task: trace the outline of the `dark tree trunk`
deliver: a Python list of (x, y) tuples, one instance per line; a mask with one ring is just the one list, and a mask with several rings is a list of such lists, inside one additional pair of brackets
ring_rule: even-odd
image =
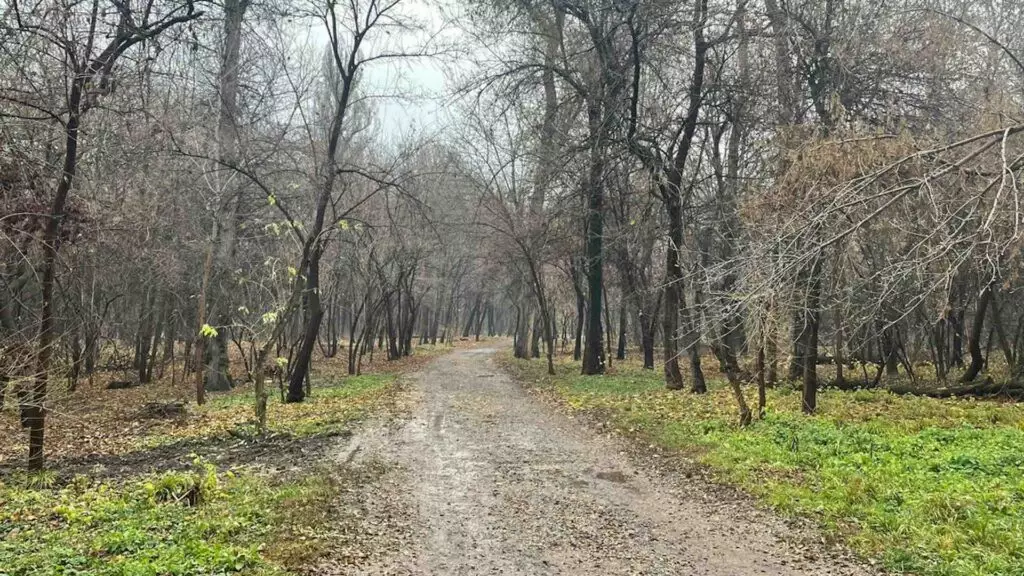
[(932, 350), (937, 380), (944, 381), (946, 377), (947, 371), (946, 361), (947, 357), (946, 353), (947, 345), (947, 320), (945, 315), (936, 322), (932, 333), (933, 343)]
[(532, 324), (533, 324), (531, 336), (530, 354), (531, 358), (541, 358), (540, 344), (542, 331), (541, 324), (541, 316), (539, 313), (534, 319)]
[(894, 326), (889, 326), (883, 330), (882, 339), (882, 347), (884, 358), (886, 375), (892, 377), (898, 376), (899, 372), (898, 368), (899, 364), (898, 345), (896, 339), (896, 330)]
[(469, 316), (465, 324), (462, 334), (462, 338), (468, 338), (475, 324), (477, 316), (480, 312), (481, 302), (481, 297), (478, 295), (475, 299), (474, 304), (471, 309)]
[(693, 35), (694, 41), (693, 69), (688, 89), (687, 112), (676, 142), (671, 143), (676, 152), (667, 163), (656, 160), (657, 155), (638, 141), (635, 132), (637, 123), (636, 112), (642, 79), (639, 37), (635, 28), (629, 28), (632, 38), (631, 53), (633, 64), (633, 86), (628, 141), (631, 151), (638, 156), (659, 183), (658, 192), (668, 218), (669, 245), (666, 251), (666, 276), (665, 280), (663, 330), (666, 388), (681, 389), (684, 385), (679, 366), (679, 351), (677, 342), (680, 314), (686, 314), (683, 292), (683, 275), (678, 252), (682, 247), (684, 238), (682, 183), (703, 101), (703, 86), (709, 46), (703, 33), (708, 11), (708, 0), (698, 0), (695, 4)]
[(529, 330), (529, 317), (526, 311), (526, 304), (524, 301), (521, 305), (516, 307), (516, 318), (514, 342), (514, 358), (525, 359), (529, 358), (529, 344), (528, 340)]
[(964, 309), (954, 311), (951, 315), (950, 322), (952, 341), (950, 359), (947, 365), (959, 367), (963, 367), (963, 328), (964, 324), (963, 320), (964, 314)]
[[(84, 346), (77, 330), (73, 330), (69, 337), (69, 343), (71, 362), (70, 371), (68, 377), (68, 387), (70, 392), (74, 392), (77, 388), (77, 384), (82, 372), (82, 368), (84, 361)], [(4, 389), (7, 379), (0, 379), (0, 408), (3, 408), (3, 401)], [(0, 371), (4, 368), (0, 366)]]
[(618, 338), (616, 354), (616, 359), (621, 360), (625, 360), (626, 352), (627, 315), (625, 302), (621, 302), (619, 309), (619, 317)]
[(1003, 319), (998, 300), (994, 292), (991, 299), (992, 321), (993, 328), (1008, 368), (1012, 371), (1016, 363), (1016, 359), (1011, 345), (1003, 326)]
[(488, 315), (490, 312), (490, 305), (491, 304), (487, 303), (484, 310), (478, 315), (477, 320), (474, 331), (474, 340), (479, 341), (480, 339), (482, 328), (485, 318), (485, 311)]
[(234, 384), (228, 371), (229, 365), (227, 345), (227, 326), (221, 326), (216, 337), (212, 338), (206, 348), (204, 387), (206, 391), (227, 391), (233, 388)]
[[(363, 339), (366, 335), (366, 329), (364, 328), (357, 337), (356, 332), (359, 325), (359, 320), (362, 315), (367, 299), (365, 296), (358, 308), (350, 314), (349, 333), (348, 358), (348, 363), (347, 370), (349, 375), (355, 375), (357, 366), (356, 363)], [(367, 318), (367, 325), (371, 322), (371, 318)]]
[(817, 390), (818, 386), (817, 375), (818, 335), (820, 320), (820, 309), (821, 277), (822, 273), (820, 259), (812, 266), (809, 290), (806, 305), (806, 339), (804, 349), (804, 365), (802, 403), (802, 409), (804, 413), (811, 414), (816, 410)]
[(643, 368), (653, 370), (655, 362), (654, 357), (654, 344), (656, 328), (655, 322), (653, 318), (647, 320), (642, 318), (640, 322), (641, 328), (641, 344), (643, 355)]
[(992, 299), (993, 282), (989, 282), (980, 293), (973, 320), (968, 345), (971, 360), (965, 372), (959, 380), (964, 383), (973, 381), (981, 371), (984, 365), (984, 358), (981, 347), (981, 340), (984, 329), (984, 321), (988, 306)]
[(792, 351), (788, 368), (788, 379), (792, 381), (796, 381), (800, 379), (805, 372), (806, 359), (807, 355), (805, 343), (808, 337), (808, 321), (807, 312), (803, 310), (796, 310), (792, 316), (791, 335)]
[(588, 124), (592, 142), (590, 151), (589, 170), (586, 186), (587, 212), (585, 235), (585, 272), (588, 288), (588, 308), (582, 364), (582, 373), (589, 375), (605, 373), (602, 318), (603, 294), (603, 266), (604, 248), (603, 244), (605, 163), (604, 154), (604, 134), (607, 128), (604, 124), (605, 116), (602, 112), (602, 105), (591, 101), (588, 105)]
[(168, 293), (166, 305), (166, 317), (164, 333), (163, 353), (162, 355), (159, 376), (163, 377), (166, 366), (171, 365), (173, 374), (173, 364), (175, 356), (175, 346), (177, 334), (177, 320), (174, 308), (173, 296)]
[(605, 295), (604, 302), (604, 314), (603, 323), (605, 330), (604, 338), (605, 344), (605, 348), (604, 352), (606, 360), (606, 367), (610, 368), (613, 364), (612, 355), (612, 350), (613, 336), (612, 334), (613, 326), (611, 322), (610, 307), (610, 300), (607, 288), (603, 286), (602, 290)]
[(766, 413), (766, 392), (765, 369), (765, 348), (763, 344), (758, 347), (756, 362), (756, 374), (758, 394), (758, 418), (764, 420)]
[(679, 364), (680, 351), (678, 346), (680, 307), (680, 303), (683, 297), (683, 275), (678, 253), (682, 243), (683, 235), (681, 208), (677, 191), (666, 190), (664, 201), (669, 217), (669, 245), (666, 251), (666, 282), (664, 291), (663, 334), (664, 371), (667, 389), (680, 390), (685, 386)]
[(582, 338), (586, 303), (582, 292), (577, 286), (576, 295), (576, 319), (574, 340), (573, 361), (579, 361), (582, 356)]
[(834, 321), (836, 325), (835, 340), (835, 347), (834, 360), (836, 368), (836, 386), (840, 387), (844, 386), (846, 382), (844, 374), (844, 364), (845, 360), (844, 347), (845, 346), (844, 339), (845, 333), (843, 324), (843, 320), (837, 313)]
[(421, 328), (421, 332), (418, 344), (423, 345), (427, 343), (429, 338), (429, 331), (431, 310), (430, 310), (429, 306), (423, 306), (422, 309)]
[[(700, 320), (696, 317), (696, 311), (690, 311), (686, 304), (685, 299), (681, 293), (680, 303), (684, 314), (685, 328), (687, 332), (687, 350), (690, 361), (692, 379), (691, 392), (698, 394), (703, 394), (707, 392), (707, 387), (701, 364), (700, 349)], [(700, 306), (699, 300), (695, 300), (695, 305)], [(699, 299), (699, 291), (695, 293)]]
[(418, 315), (419, 304), (416, 304), (411, 293), (408, 300), (409, 300), (408, 312), (406, 318), (406, 322), (405, 335), (403, 343), (403, 355), (408, 356), (412, 354), (413, 350), (412, 342), (414, 333), (415, 322)]
[(29, 431), (29, 445), (28, 466), (29, 470), (40, 470), (44, 467), (45, 403), (50, 365), (54, 342), (54, 291), (56, 276), (57, 257), (67, 198), (72, 187), (77, 167), (77, 152), (81, 107), (85, 78), (77, 77), (72, 80), (68, 103), (69, 116), (65, 128), (65, 150), (63, 167), (46, 225), (42, 243), (44, 256), (40, 272), (41, 315), (37, 340), (36, 377), (30, 393), (22, 405), (22, 419)]
[(152, 332), (152, 339), (151, 341), (148, 364), (145, 381), (147, 382), (152, 381), (154, 366), (157, 362), (157, 353), (162, 333), (165, 329), (168, 310), (169, 302), (164, 302), (159, 306), (157, 315), (155, 317), (155, 325)]
[(320, 304), (319, 287), (319, 268), (320, 252), (319, 247), (315, 247), (310, 254), (306, 268), (307, 273), (303, 289), (305, 294), (308, 307), (307, 312), (308, 316), (300, 347), (292, 364), (292, 372), (290, 376), (286, 401), (291, 403), (303, 401), (306, 395), (305, 383), (310, 367), (311, 358), (319, 330), (323, 314)]

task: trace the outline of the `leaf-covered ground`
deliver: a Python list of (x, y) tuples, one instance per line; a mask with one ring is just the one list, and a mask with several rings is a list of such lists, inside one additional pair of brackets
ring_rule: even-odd
[(269, 436), (254, 437), (252, 390), (246, 387), (211, 396), (205, 406), (189, 406), (186, 417), (158, 420), (140, 417), (139, 408), (150, 401), (186, 400), (192, 393), (191, 384), (158, 381), (125, 391), (83, 386), (73, 394), (52, 398), (47, 431), (48, 471), (30, 475), (20, 468), (25, 449), (16, 414), (11, 409), (0, 416), (0, 464), (0, 576), (45, 576), (61, 574), (147, 576), (238, 573), (261, 575), (292, 574), (325, 557), (339, 565), (358, 561), (363, 533), (358, 503), (346, 499), (383, 472), (378, 466), (340, 462), (330, 456), (337, 436), (346, 434), (366, 417), (392, 416), (403, 390), (400, 375), (415, 370), (448, 348), (420, 347), (410, 359), (367, 366), (362, 376), (345, 376), (343, 359), (318, 362), (311, 397), (301, 404), (284, 404), (272, 396), (268, 412)]
[[(250, 385), (242, 385), (229, 392), (208, 394), (209, 402), (203, 406), (195, 405), (194, 375), (182, 378), (179, 367), (173, 380), (169, 368), (163, 378), (134, 388), (107, 391), (106, 386), (110, 379), (123, 376), (118, 373), (99, 373), (92, 381), (83, 378), (74, 394), (57, 389), (49, 398), (46, 437), (47, 459), (59, 470), (62, 461), (115, 456), (181, 442), (230, 437), (234, 433), (248, 433), (254, 414), (253, 393)], [(276, 389), (269, 391), (268, 423), (272, 432), (306, 435), (342, 430), (344, 422), (359, 415), (360, 407), (377, 399), (377, 394), (400, 374), (415, 370), (426, 361), (445, 351), (445, 347), (420, 346), (412, 356), (392, 362), (378, 359), (374, 364), (364, 364), (362, 376), (350, 378), (345, 371), (346, 361), (342, 356), (314, 361), (312, 401), (297, 404), (281, 404)], [(0, 471), (19, 467), (27, 455), (27, 436), (21, 427), (14, 402), (8, 402), (0, 417)], [(189, 414), (183, 418), (148, 418), (141, 411), (150, 402), (185, 402)]]
[(735, 402), (722, 380), (713, 378), (709, 395), (665, 391), (660, 373), (643, 370), (631, 362), (618, 363), (609, 376), (580, 377), (578, 364), (562, 360), (554, 377), (547, 376), (544, 363), (504, 358), (503, 363), (521, 380), (550, 395), (569, 408), (593, 416), (604, 425), (648, 443), (686, 455), (709, 468), (721, 481), (738, 485), (780, 511), (816, 519), (832, 534), (869, 558), (880, 559), (889, 570), (933, 576), (978, 576), (1024, 574), (1024, 410), (1019, 404), (966, 400), (942, 400), (871, 391), (822, 391), (817, 416), (801, 416), (799, 392), (784, 386), (769, 390), (767, 418), (741, 430), (736, 424)]

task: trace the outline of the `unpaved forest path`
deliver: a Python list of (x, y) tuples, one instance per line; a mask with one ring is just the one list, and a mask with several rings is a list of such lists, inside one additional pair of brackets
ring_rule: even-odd
[(432, 362), (414, 381), (411, 418), (399, 426), (373, 428), (355, 438), (338, 457), (385, 464), (386, 473), (362, 495), (371, 532), (391, 543), (356, 569), (326, 569), (319, 573), (447, 575), (627, 575), (862, 575), (870, 573), (852, 562), (777, 536), (792, 531), (787, 525), (734, 496), (698, 495), (714, 488), (699, 480), (671, 479), (634, 463), (614, 441), (597, 435), (522, 390), (492, 360), (493, 349), (458, 350)]

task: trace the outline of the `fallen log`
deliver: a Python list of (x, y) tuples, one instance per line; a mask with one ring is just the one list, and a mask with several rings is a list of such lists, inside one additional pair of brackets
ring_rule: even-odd
[(167, 419), (184, 417), (188, 415), (187, 403), (183, 402), (151, 402), (146, 404), (135, 416), (140, 419)]
[(1017, 400), (1024, 399), (1024, 382), (995, 382), (988, 377), (979, 382), (936, 386), (929, 386), (922, 384), (896, 384), (886, 387), (891, 393), (903, 395), (917, 395), (938, 398), (969, 397), (999, 397)]
[(1024, 382), (994, 382), (990, 377), (977, 382), (964, 384), (942, 384), (930, 385), (922, 382), (914, 383), (898, 383), (879, 385), (878, 381), (870, 382), (866, 385), (862, 380), (849, 380), (839, 383), (833, 382), (823, 383), (821, 387), (847, 391), (878, 389), (885, 390), (898, 395), (912, 395), (939, 398), (973, 397), (984, 398), (1006, 398), (1016, 400), (1024, 400)]

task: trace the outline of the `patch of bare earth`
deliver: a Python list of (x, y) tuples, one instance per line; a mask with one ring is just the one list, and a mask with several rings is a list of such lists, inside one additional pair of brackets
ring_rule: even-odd
[(628, 454), (617, 441), (593, 432), (524, 391), (496, 366), (489, 349), (466, 349), (432, 361), (417, 378), (407, 397), (408, 419), (366, 429), (339, 450), (338, 459), (354, 466), (380, 466), (377, 478), (346, 497), (362, 517), (361, 548), (340, 561), (316, 568), (318, 574), (473, 575), (477, 574), (672, 575), (746, 576), (763, 574), (861, 576), (872, 572), (814, 542), (808, 533), (793, 535), (793, 527), (754, 507), (747, 499), (727, 494), (698, 477), (672, 476)]

